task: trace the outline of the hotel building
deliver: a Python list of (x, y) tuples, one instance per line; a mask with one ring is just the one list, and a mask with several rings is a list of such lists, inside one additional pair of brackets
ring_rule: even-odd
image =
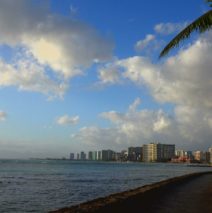
[(143, 147), (143, 161), (146, 162), (156, 162), (157, 160), (157, 144), (151, 143), (149, 144), (144, 144)]

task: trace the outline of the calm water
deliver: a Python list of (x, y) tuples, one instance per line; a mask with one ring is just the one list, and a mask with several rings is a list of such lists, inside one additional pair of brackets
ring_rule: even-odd
[(125, 163), (86, 162), (47, 160), (0, 160), (0, 212), (12, 212), (10, 213), (19, 212), (45, 212), (66, 206), (72, 205), (99, 197), (133, 188), (165, 179), (193, 172), (211, 170), (211, 168), (187, 167), (186, 165), (168, 164)]

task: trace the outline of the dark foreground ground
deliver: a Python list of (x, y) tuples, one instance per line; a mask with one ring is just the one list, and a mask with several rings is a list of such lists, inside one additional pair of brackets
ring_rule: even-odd
[(83, 213), (87, 212), (92, 213), (119, 213), (124, 212), (155, 213), (212, 213), (212, 172), (205, 173), (198, 173), (174, 178), (157, 183), (145, 186), (132, 190), (120, 193), (114, 194), (104, 198), (101, 198), (78, 205), (57, 210), (51, 212), (60, 213)]

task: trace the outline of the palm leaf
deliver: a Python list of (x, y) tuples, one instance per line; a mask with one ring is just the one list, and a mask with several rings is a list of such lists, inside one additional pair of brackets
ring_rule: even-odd
[[(167, 45), (161, 52), (159, 57), (161, 58), (162, 56), (167, 55), (169, 51), (175, 47), (177, 47), (181, 41), (189, 37), (192, 32), (194, 31), (198, 31), (201, 33), (205, 32), (205, 31), (210, 29), (212, 26), (212, 10), (210, 10), (201, 16), (196, 20), (189, 25), (183, 30), (167, 44)], [(208, 0), (210, 1), (212, 0)]]
[(206, 0), (206, 2), (208, 2), (211, 8), (212, 6), (212, 0)]

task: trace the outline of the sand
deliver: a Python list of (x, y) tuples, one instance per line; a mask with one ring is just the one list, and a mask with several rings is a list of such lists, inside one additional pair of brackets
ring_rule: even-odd
[(147, 185), (131, 190), (115, 194), (113, 194), (103, 198), (100, 198), (77, 205), (60, 209), (55, 211), (50, 211), (53, 213), (87, 213), (85, 212), (94, 213), (107, 213), (132, 212), (130, 211), (145, 213), (177, 213), (181, 212), (186, 213), (212, 213), (212, 171), (210, 172), (196, 173), (173, 178), (163, 181), (149, 185)]

